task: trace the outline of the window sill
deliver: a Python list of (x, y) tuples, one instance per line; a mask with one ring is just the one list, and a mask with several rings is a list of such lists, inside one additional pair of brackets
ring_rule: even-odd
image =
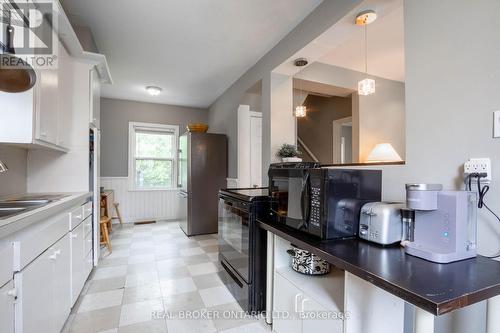
[(178, 191), (181, 189), (179, 188), (163, 188), (159, 189), (151, 188), (129, 188), (128, 192), (165, 192)]

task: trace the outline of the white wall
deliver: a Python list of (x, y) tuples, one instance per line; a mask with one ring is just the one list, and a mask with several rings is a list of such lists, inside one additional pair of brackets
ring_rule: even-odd
[(5, 172), (0, 174), (0, 195), (20, 194), (26, 192), (27, 186), (26, 180), (27, 172), (27, 152), (25, 149), (16, 147), (2, 145), (0, 148), (0, 161), (3, 161), (9, 169)]
[(128, 177), (101, 177), (101, 184), (105, 189), (114, 189), (114, 201), (120, 203), (119, 207), (123, 220), (127, 223), (139, 220), (150, 219), (161, 220), (159, 219), (168, 220), (176, 219), (180, 216), (179, 207), (179, 198), (176, 190), (160, 191), (129, 191)]

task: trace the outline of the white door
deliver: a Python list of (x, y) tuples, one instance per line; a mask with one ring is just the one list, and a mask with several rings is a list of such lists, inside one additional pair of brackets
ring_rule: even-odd
[[(324, 333), (343, 333), (343, 321), (339, 319), (315, 319), (314, 315), (319, 316), (317, 315), (325, 314), (330, 312), (324, 307), (315, 301), (310, 298), (306, 295), (302, 301), (302, 305), (305, 316), (302, 327), (303, 332)], [(307, 317), (309, 313), (311, 316)]]
[(13, 281), (11, 281), (0, 288), (0, 332), (5, 333), (14, 333), (14, 295), (10, 293), (13, 291), (14, 285)]
[[(54, 301), (54, 315), (53, 330), (58, 333), (63, 327), (67, 317), (69, 316), (71, 303), (70, 269), (71, 271), (70, 264), (71, 258), (69, 234), (66, 234), (63, 238), (53, 245), (54, 253), (56, 254), (56, 258), (53, 262), (53, 268), (51, 281), (53, 285), (52, 288), (53, 292), (52, 297)], [(83, 262), (84, 259), (83, 256), (79, 259)]]
[(261, 186), (262, 182), (262, 113), (251, 111), (249, 105), (240, 105), (238, 109), (238, 187), (243, 188), (256, 187)]
[(57, 145), (58, 137), (58, 71), (52, 69), (38, 70), (37, 79), (38, 80), (35, 94), (37, 103), (36, 104), (36, 139)]
[(250, 172), (250, 185), (253, 187), (260, 187), (262, 184), (262, 117), (259, 113), (259, 115), (251, 115), (250, 120), (250, 163), (251, 167)]
[(84, 231), (84, 223), (82, 223), (72, 231), (70, 233), (71, 241), (70, 239), (71, 247), (71, 306), (73, 306), (76, 301), (81, 290), (84, 282), (83, 278), (85, 271), (85, 255), (84, 250), (85, 246), (84, 242), (85, 238)]
[[(273, 317), (273, 331), (277, 333), (302, 333), (302, 320), (297, 316), (297, 312), (302, 309), (299, 309), (302, 295), (301, 291), (290, 282), (279, 274), (275, 273), (274, 278), (273, 310), (274, 319)], [(304, 331), (305, 333), (309, 333), (309, 331)]]
[(53, 249), (49, 249), (31, 263), (19, 273), (16, 273), (14, 277), (15, 281), (15, 285), (18, 290), (18, 298), (15, 305), (15, 310), (16, 332), (31, 333), (47, 332), (48, 333), (54, 332), (52, 323), (54, 320), (53, 288), (51, 283), (53, 275), (53, 262), (55, 258)]

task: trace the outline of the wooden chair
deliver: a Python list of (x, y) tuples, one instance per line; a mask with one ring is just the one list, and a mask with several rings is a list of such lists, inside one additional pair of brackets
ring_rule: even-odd
[(111, 218), (110, 218), (106, 216), (102, 216), (100, 219), (100, 231), (101, 237), (100, 244), (102, 245), (106, 245), (107, 248), (110, 253), (112, 252), (112, 248), (109, 236), (108, 225), (111, 221)]
[(121, 226), (123, 226), (123, 222), (119, 208), (119, 204), (118, 202), (114, 202), (114, 206), (116, 214)]
[(100, 220), (100, 232), (101, 236), (100, 243), (102, 245), (106, 245), (110, 253), (112, 252), (112, 248), (110, 240), (109, 233), (111, 230), (111, 219), (108, 215), (106, 201), (105, 199), (101, 197), (100, 204), (100, 209), (101, 213)]

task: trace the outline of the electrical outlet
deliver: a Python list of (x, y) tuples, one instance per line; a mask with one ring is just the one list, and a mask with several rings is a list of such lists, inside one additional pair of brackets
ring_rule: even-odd
[(467, 175), (475, 173), (482, 173), (486, 174), (486, 177), (482, 178), (483, 183), (484, 182), (489, 182), (492, 180), (491, 171), (491, 162), (490, 158), (470, 158), (464, 165), (464, 174)]

